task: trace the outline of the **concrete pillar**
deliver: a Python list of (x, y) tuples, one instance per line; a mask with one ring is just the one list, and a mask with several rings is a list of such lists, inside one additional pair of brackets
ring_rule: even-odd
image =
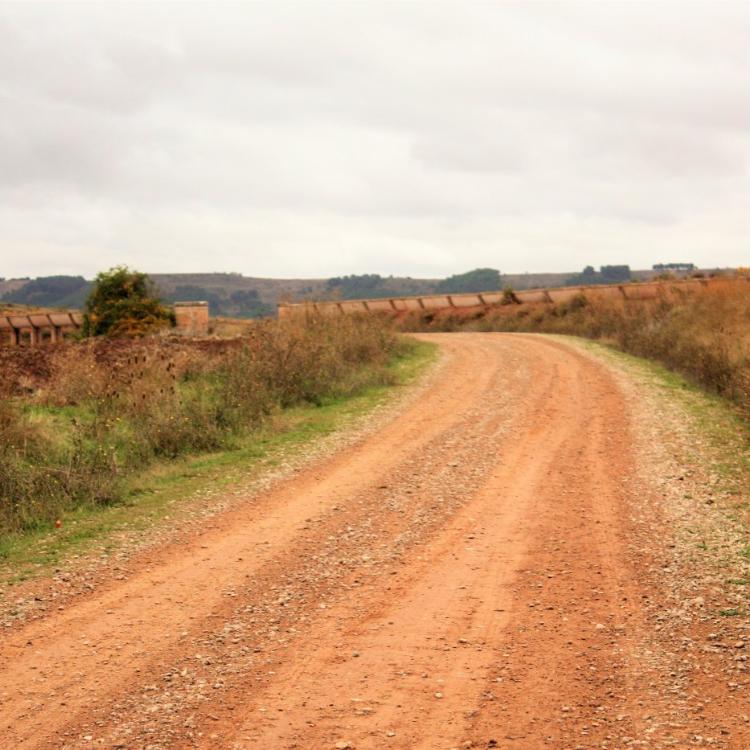
[(29, 336), (30, 346), (34, 346), (38, 345), (39, 341), (39, 337), (37, 329), (32, 326), (28, 329), (29, 331)]

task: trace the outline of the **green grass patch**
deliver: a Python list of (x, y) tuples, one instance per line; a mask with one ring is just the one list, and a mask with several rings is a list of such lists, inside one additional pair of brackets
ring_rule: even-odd
[[(437, 359), (436, 345), (415, 341), (405, 353), (393, 359), (388, 366), (390, 384), (366, 387), (353, 395), (323, 398), (318, 405), (303, 405), (283, 410), (258, 430), (234, 439), (229, 449), (155, 462), (127, 480), (123, 501), (113, 505), (84, 505), (62, 516), (62, 528), (56, 529), (52, 523), (40, 523), (36, 528), (0, 537), (0, 581), (11, 584), (41, 575), (76, 555), (113, 553), (119, 546), (118, 537), (145, 532), (161, 523), (178, 523), (180, 516), (201, 502), (202, 492), (216, 494), (261, 475), (321, 438), (349, 427), (394, 396), (400, 386), (411, 384)], [(54, 411), (39, 410), (40, 419), (56, 416)]]
[(719, 610), (718, 614), (723, 617), (731, 617), (740, 616), (743, 614), (742, 611), (736, 608), (725, 609)]

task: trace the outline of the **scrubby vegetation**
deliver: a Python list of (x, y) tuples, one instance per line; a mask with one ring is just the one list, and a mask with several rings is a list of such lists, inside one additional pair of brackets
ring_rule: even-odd
[(183, 454), (231, 448), (239, 438), (269, 423), (279, 410), (302, 403), (319, 404), (389, 379), (388, 362), (408, 347), (382, 320), (346, 316), (333, 320), (310, 316), (296, 320), (259, 322), (249, 337), (227, 342), (188, 342), (153, 339), (126, 341), (93, 340), (61, 346), (52, 353), (39, 351), (45, 365), (7, 385), (0, 401), (0, 535), (49, 523), (77, 506), (116, 503), (122, 499), (123, 481), (156, 460), (167, 460)]
[(705, 389), (732, 399), (750, 412), (750, 283), (742, 280), (714, 281), (710, 287), (687, 291), (676, 286), (654, 300), (629, 301), (578, 294), (567, 301), (556, 304), (514, 305), (429, 315), (414, 313), (402, 319), (401, 326), (408, 330), (468, 330), (537, 332), (578, 335), (609, 343), (627, 352), (655, 360), (680, 373)]

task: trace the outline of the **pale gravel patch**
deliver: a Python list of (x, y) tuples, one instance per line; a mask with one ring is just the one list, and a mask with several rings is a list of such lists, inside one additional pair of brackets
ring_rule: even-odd
[[(202, 529), (211, 518), (254, 500), (259, 494), (272, 490), (275, 486), (344, 449), (362, 442), (408, 408), (438, 381), (446, 364), (446, 354), (440, 349), (436, 360), (410, 384), (396, 387), (384, 395), (382, 401), (364, 413), (346, 416), (334, 432), (288, 449), (284, 454), (275, 453), (271, 459), (262, 459), (248, 470), (246, 477), (240, 476), (235, 484), (219, 488), (205, 487), (171, 505), (168, 513), (147, 530), (120, 529), (96, 543), (85, 553), (71, 555), (55, 567), (53, 573), (43, 573), (37, 578), (0, 589), (0, 633), (44, 617), (77, 596), (89, 594), (106, 582), (127, 580), (137, 557), (179, 542)], [(114, 551), (106, 551), (105, 546), (114, 547)]]

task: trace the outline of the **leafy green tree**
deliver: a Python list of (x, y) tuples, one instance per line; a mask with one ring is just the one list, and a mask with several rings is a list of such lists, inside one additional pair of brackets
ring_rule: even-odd
[(451, 276), (445, 279), (438, 284), (436, 290), (443, 293), (478, 292), (499, 290), (502, 286), (501, 279), (501, 275), (498, 270), (489, 268), (480, 268), (461, 274)]
[(124, 266), (118, 266), (97, 275), (85, 306), (83, 333), (87, 336), (105, 335), (110, 337), (144, 335), (174, 324), (174, 313), (160, 301), (153, 284), (147, 274), (132, 270)]

